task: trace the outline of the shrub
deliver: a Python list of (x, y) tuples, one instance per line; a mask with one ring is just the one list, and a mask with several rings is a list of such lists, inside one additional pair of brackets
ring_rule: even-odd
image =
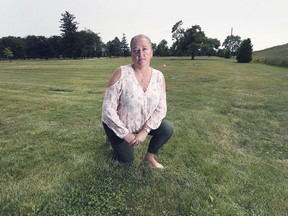
[(240, 45), (239, 50), (238, 48), (236, 58), (239, 63), (248, 63), (252, 61), (252, 57), (253, 47), (252, 49), (253, 45), (252, 46), (251, 42), (250, 38), (247, 39), (242, 41), (242, 43)]

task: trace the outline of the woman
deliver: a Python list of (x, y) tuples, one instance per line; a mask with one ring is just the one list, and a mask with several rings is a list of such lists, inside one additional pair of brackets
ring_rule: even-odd
[(173, 129), (170, 123), (164, 119), (167, 111), (165, 79), (163, 74), (159, 71), (150, 67), (150, 61), (153, 56), (152, 44), (149, 38), (144, 35), (138, 35), (133, 37), (130, 44), (133, 64), (122, 66), (116, 69), (109, 82), (104, 99), (102, 111), (102, 120), (104, 129), (114, 151), (118, 161), (131, 164), (134, 160), (134, 151), (133, 147), (145, 141), (148, 135), (152, 135), (147, 152), (144, 157), (144, 160), (149, 162), (153, 167), (160, 168), (164, 166), (156, 160), (155, 156), (160, 148), (167, 142), (173, 133)]

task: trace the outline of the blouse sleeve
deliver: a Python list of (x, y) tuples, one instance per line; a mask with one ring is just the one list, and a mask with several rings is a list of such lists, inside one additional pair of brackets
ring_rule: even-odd
[(121, 92), (121, 84), (118, 80), (115, 84), (111, 86), (106, 89), (105, 95), (102, 108), (102, 121), (111, 129), (112, 129), (117, 136), (123, 139), (129, 132), (129, 131), (125, 126), (122, 121), (121, 121), (117, 112), (117, 108), (119, 103), (119, 99)]
[(157, 107), (151, 115), (149, 119), (147, 121), (145, 125), (145, 127), (147, 127), (153, 130), (157, 129), (160, 125), (162, 121), (165, 117), (167, 112), (166, 92), (166, 90), (164, 86), (163, 79), (164, 79), (163, 75), (159, 77), (161, 77), (161, 82), (160, 80), (161, 89), (160, 87), (161, 94), (158, 106)]

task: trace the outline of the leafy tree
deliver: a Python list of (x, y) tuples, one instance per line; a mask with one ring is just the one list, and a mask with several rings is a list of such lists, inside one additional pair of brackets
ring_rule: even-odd
[(172, 28), (172, 32), (171, 30), (172, 36), (172, 41), (174, 41), (172, 45), (171, 50), (173, 55), (181, 56), (183, 53), (182, 49), (181, 48), (181, 43), (184, 37), (185, 31), (185, 29), (181, 28), (182, 24), (183, 24), (182, 20), (179, 20)]
[(88, 52), (89, 50), (90, 57), (100, 57), (102, 54), (102, 47), (103, 43), (100, 36), (92, 31), (90, 30), (87, 31), (88, 36), (87, 38), (86, 45), (88, 48)]
[(217, 52), (216, 50), (220, 47), (220, 41), (218, 39), (208, 38), (207, 38), (205, 42), (203, 44), (201, 50), (202, 55), (210, 56), (214, 56), (218, 53)]
[(60, 20), (61, 24), (60, 27), (62, 38), (62, 43), (63, 53), (64, 57), (69, 57), (69, 58), (73, 57), (76, 58), (77, 56), (77, 46), (79, 42), (79, 37), (77, 42), (77, 38), (76, 33), (78, 28), (78, 24), (75, 20), (76, 17), (72, 14), (68, 13), (70, 12), (65, 11), (65, 13), (61, 14), (62, 18)]
[(115, 37), (114, 40), (107, 42), (107, 52), (109, 53), (107, 53), (109, 57), (113, 57), (112, 56), (116, 57), (120, 57), (121, 55), (121, 43), (118, 37)]
[(43, 36), (38, 36), (30, 35), (25, 38), (26, 45), (26, 49), (25, 49), (27, 57), (28, 58), (34, 58), (32, 59), (39, 58), (44, 58), (46, 59), (55, 57), (54, 55), (54, 51), (49, 39)]
[(97, 56), (97, 48), (102, 42), (101, 43), (101, 38), (95, 33), (92, 31), (88, 29), (81, 31), (76, 33), (77, 49), (77, 56), (92, 58), (96, 56)]
[(58, 58), (58, 59), (60, 58), (62, 54), (61, 45), (61, 40), (62, 40), (61, 36), (52, 36), (48, 38), (48, 42), (50, 46), (51, 50), (51, 54), (52, 58)]
[(0, 43), (2, 47), (7, 48), (9, 47), (10, 50), (13, 54), (13, 59), (24, 59), (26, 58), (25, 47), (25, 39), (19, 37), (10, 36), (1, 38)]
[(3, 52), (6, 47), (4, 47), (1, 43), (1, 38), (0, 40), (0, 60), (3, 59)]
[(36, 59), (34, 58), (39, 58), (38, 43), (39, 45), (38, 37), (34, 35), (30, 35), (25, 38), (26, 43), (26, 47), (25, 51), (26, 51), (27, 58), (31, 58)]
[[(4, 55), (3, 51), (5, 50), (5, 59), (9, 51), (4, 49), (7, 48), (13, 53), (13, 59), (38, 58), (67, 58), (86, 57), (98, 57), (102, 56), (104, 45), (99, 36), (90, 30), (86, 30), (77, 32), (78, 24), (75, 20), (75, 16), (66, 11), (65, 13), (61, 14), (62, 15), (60, 28), (61, 32), (61, 36), (53, 36), (48, 38), (41, 36), (30, 35), (24, 38), (16, 37), (11, 36), (7, 37), (0, 38), (0, 58), (3, 59)], [(114, 45), (118, 45), (115, 41)], [(118, 56), (120, 55), (116, 53)]]
[(46, 59), (54, 57), (53, 56), (53, 51), (48, 39), (46, 37), (42, 36), (38, 36), (38, 42), (39, 40), (38, 48), (39, 56), (41, 59), (44, 58)]
[(12, 59), (13, 57), (13, 52), (8, 48), (4, 48), (3, 53), (2, 51), (3, 55), (2, 53), (4, 59)]
[(219, 57), (224, 57), (225, 53), (225, 50), (223, 49), (218, 49), (217, 52), (216, 56), (217, 55)]
[(206, 51), (207, 52), (211, 53), (211, 45), (215, 47), (219, 47), (218, 42), (216, 39), (209, 39), (207, 38), (199, 25), (195, 25), (190, 28), (186, 29), (186, 30), (180, 27), (183, 23), (184, 22), (180, 21), (173, 26), (172, 31), (172, 38), (175, 42), (173, 43), (172, 48), (173, 53), (183, 54), (190, 55), (192, 60), (195, 59), (196, 54), (201, 54), (204, 50), (207, 55)]
[(130, 53), (129, 46), (125, 35), (123, 32), (123, 36), (121, 40), (121, 56), (122, 56), (126, 57), (130, 55)]
[(200, 26), (199, 25), (195, 25), (185, 31), (184, 38), (184, 39), (181, 45), (182, 49), (183, 50), (187, 52), (187, 54), (191, 55), (191, 59), (194, 60), (196, 55), (202, 47), (204, 42), (206, 39), (205, 33), (202, 31)]
[(237, 49), (237, 53), (236, 58), (239, 63), (248, 63), (252, 61), (253, 46), (250, 38), (247, 39), (242, 41), (238, 50)]
[(181, 19), (180, 21), (178, 21), (172, 28), (172, 32), (171, 30), (172, 36), (172, 40), (176, 42), (176, 43), (181, 41), (181, 37), (182, 39), (184, 32), (185, 34), (185, 31), (182, 27), (181, 29), (181, 25), (183, 25), (183, 23)]
[(99, 43), (96, 44), (96, 55), (99, 59), (103, 54), (104, 49), (105, 51), (105, 45), (102, 41), (100, 37), (99, 38)]
[(229, 58), (236, 55), (236, 52), (240, 45), (241, 41), (241, 37), (237, 35), (236, 36), (232, 35), (228, 35), (230, 36), (227, 36), (222, 45), (225, 49), (229, 50)]
[(155, 55), (160, 56), (169, 56), (169, 49), (167, 44), (169, 43), (167, 41), (163, 39), (158, 45), (156, 48), (155, 53)]

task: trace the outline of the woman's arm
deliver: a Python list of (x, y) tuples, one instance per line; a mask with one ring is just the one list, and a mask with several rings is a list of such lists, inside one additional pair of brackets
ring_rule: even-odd
[(102, 120), (109, 128), (113, 130), (118, 137), (123, 138), (129, 133), (129, 131), (120, 119), (118, 113), (117, 109), (119, 105), (119, 100), (121, 93), (121, 84), (120, 80), (121, 76), (121, 68), (118, 68), (114, 73), (108, 83), (108, 86), (106, 90), (102, 108)]

